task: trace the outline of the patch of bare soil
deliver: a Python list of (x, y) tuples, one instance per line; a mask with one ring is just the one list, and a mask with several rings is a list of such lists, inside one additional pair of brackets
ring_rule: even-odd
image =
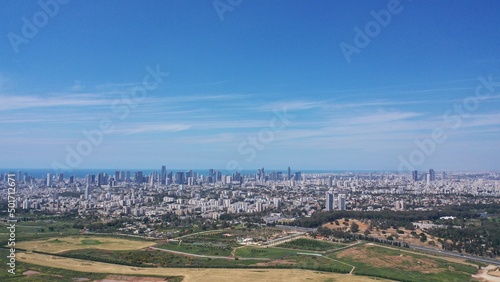
[(131, 276), (113, 275), (109, 275), (104, 279), (100, 280), (96, 280), (96, 282), (158, 282), (163, 281), (161, 282), (167, 281), (167, 280), (163, 278), (151, 277), (143, 277)]
[(24, 272), (23, 271), (22, 275), (27, 276), (33, 276), (41, 274), (41, 272), (30, 270), (28, 270)]
[(492, 271), (488, 271), (488, 274), (493, 276), (500, 277), (500, 269), (497, 268), (496, 270)]

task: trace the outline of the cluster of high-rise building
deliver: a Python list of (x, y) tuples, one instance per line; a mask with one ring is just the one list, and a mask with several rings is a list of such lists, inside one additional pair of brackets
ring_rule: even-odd
[(325, 203), (325, 211), (342, 210), (346, 210), (346, 194), (344, 193), (340, 193), (334, 190), (330, 190), (326, 192)]
[[(427, 182), (428, 183), (435, 181), (436, 181), (436, 175), (434, 169), (429, 169), (428, 173), (419, 174), (417, 170), (412, 171), (412, 180), (415, 181), (419, 181), (423, 180)], [(442, 174), (442, 178), (440, 179), (444, 180), (446, 175), (446, 174), (444, 171)]]
[[(101, 216), (105, 219), (124, 216), (137, 217), (157, 217), (163, 214), (174, 214), (179, 217), (200, 217), (210, 220), (219, 218), (224, 214), (236, 214), (261, 213), (262, 219), (265, 223), (277, 223), (293, 220), (293, 216), (307, 216), (319, 210), (334, 211), (341, 210), (374, 211), (387, 209), (398, 210), (427, 209), (442, 205), (450, 205), (464, 203), (485, 203), (493, 201), (500, 201), (500, 173), (493, 172), (479, 173), (443, 173), (437, 176), (432, 168), (429, 173), (421, 174), (415, 171), (409, 174), (399, 173), (350, 172), (340, 173), (303, 173), (299, 171), (293, 172), (288, 168), (284, 173), (280, 171), (266, 171), (263, 167), (252, 173), (231, 172), (225, 174), (218, 170), (210, 169), (203, 172), (190, 170), (184, 171), (169, 171), (162, 165), (161, 170), (145, 173), (141, 171), (117, 171), (110, 173), (98, 172), (81, 177), (71, 176), (66, 179), (62, 173), (47, 173), (46, 177), (35, 178), (19, 171), (15, 177), (20, 180), (18, 184), (17, 206), (25, 210), (38, 210), (57, 213), (77, 212), (83, 216), (90, 214)], [(0, 187), (7, 188), (7, 174), (0, 175)], [(0, 198), (4, 197), (8, 193), (3, 193)]]

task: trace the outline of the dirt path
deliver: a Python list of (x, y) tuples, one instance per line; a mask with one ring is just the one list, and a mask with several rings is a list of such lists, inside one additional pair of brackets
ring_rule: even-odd
[(500, 282), (500, 277), (494, 276), (489, 274), (488, 272), (497, 268), (497, 267), (491, 265), (483, 269), (481, 269), (478, 274), (472, 276), (476, 278), (477, 278), (481, 281), (488, 282)]

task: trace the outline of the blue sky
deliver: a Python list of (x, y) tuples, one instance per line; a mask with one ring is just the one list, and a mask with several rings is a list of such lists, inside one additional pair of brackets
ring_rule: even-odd
[[(37, 1), (1, 1), (0, 6), (0, 119), (0, 168), (49, 168), (55, 164), (72, 168), (155, 168), (165, 165), (174, 168), (252, 169), (262, 167), (285, 169), (288, 165), (298, 169), (367, 170), (429, 169), (444, 170), (499, 170), (500, 148), (500, 45), (499, 20), (500, 1), (131, 1), (70, 1), (64, 4), (41, 0), (50, 4), (47, 13)], [(149, 68), (169, 73), (140, 99), (134, 100), (131, 93), (142, 86)], [(101, 134), (103, 139), (93, 145), (83, 131), (97, 132), (102, 121), (110, 123), (113, 129)], [(356, 27), (364, 33), (372, 32), (367, 46), (356, 45)], [(347, 60), (340, 46), (343, 42), (358, 49)], [(376, 23), (372, 12), (389, 16), (384, 24)], [(72, 149), (78, 154), (78, 161), (67, 160)], [(432, 139), (435, 130), (441, 130), (441, 138)], [(480, 76), (495, 86), (481, 84)], [(482, 97), (474, 96), (479, 86)], [(36, 30), (25, 26), (28, 21)]]

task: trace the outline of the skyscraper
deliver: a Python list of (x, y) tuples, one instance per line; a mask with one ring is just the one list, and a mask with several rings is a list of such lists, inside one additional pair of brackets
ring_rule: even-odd
[(302, 172), (298, 171), (296, 172), (295, 172), (294, 176), (294, 180), (297, 181), (301, 181), (302, 179), (301, 173)]
[(291, 169), (289, 165), (287, 173), (288, 177), (288, 180), (291, 180)]
[(346, 195), (344, 194), (338, 194), (338, 209), (341, 210), (346, 210)]
[(433, 169), (429, 169), (430, 181), (435, 181), (435, 173)]
[(325, 203), (325, 207), (326, 211), (333, 211), (334, 209), (334, 195), (332, 191), (328, 191), (326, 192)]
[(166, 183), (167, 175), (166, 170), (166, 166), (162, 166), (161, 171), (161, 180), (160, 180), (162, 185), (165, 185)]
[(416, 170), (415, 169), (412, 173), (412, 180), (414, 181), (418, 181), (418, 171)]
[(184, 184), (185, 179), (184, 178), (184, 173), (182, 172), (176, 172), (175, 177), (175, 183), (178, 184)]
[(87, 200), (89, 200), (91, 196), (91, 188), (90, 184), (87, 184), (85, 188), (84, 197)]
[(142, 183), (143, 181), (143, 172), (141, 171), (137, 171), (135, 174), (135, 182), (138, 183)]
[(47, 173), (47, 179), (46, 186), (48, 187), (52, 186), (52, 175), (49, 173)]

